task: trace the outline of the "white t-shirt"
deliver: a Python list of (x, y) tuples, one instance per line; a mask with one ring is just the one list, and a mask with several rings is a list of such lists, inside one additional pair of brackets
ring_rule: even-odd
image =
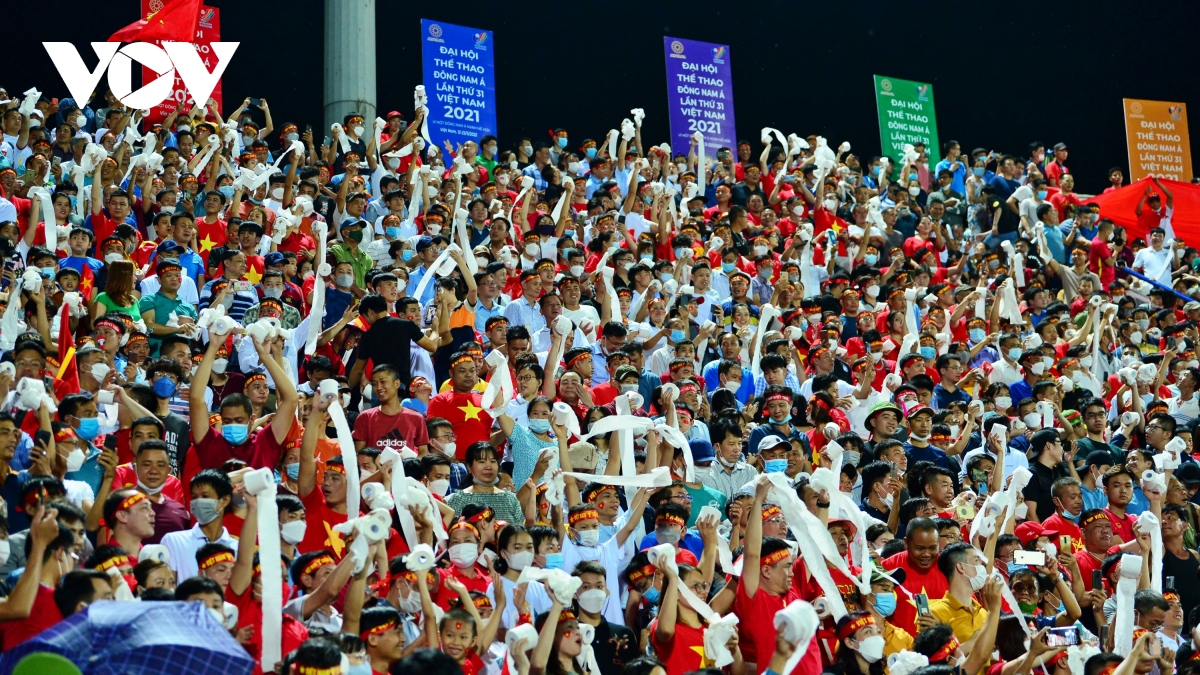
[(1133, 269), (1142, 269), (1147, 277), (1169, 287), (1172, 286), (1171, 274), (1173, 253), (1171, 249), (1165, 247), (1160, 250), (1156, 251), (1150, 246), (1137, 252), (1133, 265)]

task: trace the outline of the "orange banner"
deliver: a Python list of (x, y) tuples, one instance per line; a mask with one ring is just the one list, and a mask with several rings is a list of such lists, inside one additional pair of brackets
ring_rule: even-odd
[(1185, 182), (1191, 181), (1193, 175), (1191, 159), (1186, 107), (1185, 103), (1134, 99), (1123, 99), (1130, 171), (1130, 180), (1135, 182), (1151, 174), (1164, 178)]

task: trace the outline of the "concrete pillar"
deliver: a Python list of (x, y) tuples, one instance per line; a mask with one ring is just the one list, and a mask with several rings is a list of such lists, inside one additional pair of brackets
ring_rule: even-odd
[(324, 108), (325, 132), (313, 132), (316, 140), (327, 134), (330, 124), (342, 122), (344, 115), (353, 112), (363, 114), (368, 131), (376, 115), (376, 43), (375, 36), (376, 0), (325, 0), (324, 67)]

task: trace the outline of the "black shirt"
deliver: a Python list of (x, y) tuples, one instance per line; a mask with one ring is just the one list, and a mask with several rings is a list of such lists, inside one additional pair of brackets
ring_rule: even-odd
[(373, 362), (374, 365), (387, 364), (395, 366), (400, 373), (405, 391), (411, 379), (411, 344), (423, 338), (423, 333), (417, 324), (411, 320), (394, 317), (386, 317), (375, 322), (363, 336), (359, 346), (359, 357)]
[(601, 622), (595, 629), (595, 635), (592, 643), (596, 658), (596, 662), (600, 669), (600, 675), (619, 675), (623, 670), (625, 665), (639, 656), (638, 643), (632, 630), (625, 626), (613, 624), (602, 618)]
[(1028, 484), (1022, 491), (1024, 499), (1036, 502), (1036, 510), (1039, 523), (1055, 513), (1051, 488), (1052, 484), (1060, 478), (1069, 476), (1068, 470), (1062, 465), (1051, 468), (1033, 460), (1029, 465), (1032, 476)]
[(171, 464), (171, 473), (176, 476), (180, 475), (185, 462), (185, 453), (190, 443), (190, 420), (170, 411), (167, 415), (159, 418), (165, 427), (164, 441), (167, 445)]

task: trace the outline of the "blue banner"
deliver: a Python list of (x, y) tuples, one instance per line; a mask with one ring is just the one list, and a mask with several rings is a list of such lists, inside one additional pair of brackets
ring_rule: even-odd
[(496, 135), (496, 109), (494, 75), (494, 45), (492, 32), (422, 19), (423, 74), (429, 109), (428, 124), (431, 141), (440, 147), (446, 139), (456, 144), (471, 140), (478, 141), (483, 135)]

